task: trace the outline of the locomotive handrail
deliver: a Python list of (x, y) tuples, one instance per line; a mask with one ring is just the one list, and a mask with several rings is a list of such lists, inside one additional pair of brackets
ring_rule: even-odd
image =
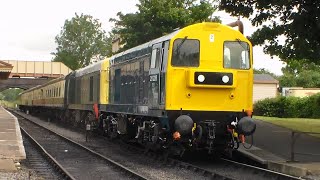
[(238, 20), (237, 21), (227, 24), (228, 26), (233, 27), (234, 27), (238, 26), (238, 30), (243, 34), (244, 33), (244, 29), (242, 21)]

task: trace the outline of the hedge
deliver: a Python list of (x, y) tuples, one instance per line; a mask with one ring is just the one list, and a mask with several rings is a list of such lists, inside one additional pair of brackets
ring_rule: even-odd
[(320, 118), (320, 93), (307, 97), (299, 98), (301, 97), (283, 97), (283, 96), (275, 98), (268, 98), (263, 100), (257, 101), (254, 105), (254, 115), (267, 116), (272, 117), (295, 118)]

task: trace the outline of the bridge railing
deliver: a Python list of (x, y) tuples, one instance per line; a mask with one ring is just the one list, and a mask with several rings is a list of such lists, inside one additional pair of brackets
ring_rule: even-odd
[(60, 77), (64, 75), (66, 75), (72, 71), (72, 70), (60, 62), (40, 61), (22, 61), (6, 60), (2, 60), (2, 61), (10, 64), (13, 65), (13, 69), (11, 71), (10, 77), (51, 77), (55, 78)]

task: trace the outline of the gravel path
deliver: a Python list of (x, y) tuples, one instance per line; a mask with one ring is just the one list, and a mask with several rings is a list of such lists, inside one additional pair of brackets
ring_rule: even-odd
[(14, 172), (0, 172), (0, 180), (28, 180), (26, 179), (35, 180), (40, 180), (44, 179), (40, 177), (34, 171), (29, 169), (26, 167), (22, 165), (21, 164), (21, 168), (18, 171)]

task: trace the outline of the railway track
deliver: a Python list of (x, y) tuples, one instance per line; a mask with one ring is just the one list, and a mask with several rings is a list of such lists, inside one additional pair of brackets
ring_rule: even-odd
[(74, 179), (70, 176), (69, 176), (67, 172), (61, 167), (59, 163), (56, 163), (52, 157), (42, 148), (39, 145), (33, 138), (28, 135), (26, 131), (22, 128), (21, 129), (23, 139), (23, 143), (25, 148), (27, 159), (22, 162), (24, 164), (30, 169), (32, 169), (37, 174), (35, 174), (30, 171), (29, 172), (29, 179), (34, 176), (38, 176), (38, 175), (47, 180), (56, 179)]
[[(259, 167), (246, 164), (223, 158), (215, 159), (209, 158), (205, 156), (194, 154), (191, 159), (182, 159), (184, 160), (173, 158), (168, 158), (165, 163), (171, 164), (175, 166), (191, 170), (195, 172), (199, 172), (214, 177), (217, 175), (220, 177), (227, 177), (231, 179), (257, 179), (264, 180), (262, 179), (269, 180), (299, 180), (304, 179), (300, 177), (296, 177)], [(138, 153), (143, 153), (144, 150), (134, 146), (121, 143), (123, 146), (127, 146), (127, 148)], [(155, 160), (163, 161), (163, 157), (162, 157), (155, 153), (150, 152), (146, 154)]]
[[(170, 167), (170, 170), (167, 169), (162, 169), (169, 175), (171, 170), (176, 171), (179, 176), (179, 171), (183, 170), (184, 174), (193, 174), (193, 177), (198, 177), (195, 179), (300, 179), (295, 177), (256, 167), (242, 164), (228, 160), (224, 160), (222, 159), (216, 162), (205, 160), (201, 162), (191, 161), (183, 161), (175, 159), (170, 158), (165, 161), (164, 162), (163, 157), (151, 152), (146, 154), (150, 157), (146, 157), (146, 155), (141, 155), (144, 153), (144, 149), (122, 143), (120, 144), (125, 146), (130, 149), (129, 151), (139, 158), (150, 159), (146, 161), (152, 161), (156, 164), (162, 164), (161, 168), (159, 168), (161, 171), (162, 166), (166, 166)], [(115, 144), (119, 147), (119, 143), (110, 142), (102, 141), (100, 137), (98, 140), (89, 139), (92, 143), (89, 147), (102, 154), (103, 154), (106, 149), (112, 148)], [(145, 175), (150, 179), (162, 179), (161, 176), (154, 178), (155, 175)], [(130, 159), (130, 152), (125, 155)], [(183, 179), (192, 179), (186, 175), (187, 178), (180, 178)], [(168, 178), (165, 175), (163, 179)], [(122, 162), (125, 164), (127, 162)]]
[(21, 128), (25, 135), (36, 143), (39, 149), (40, 147), (60, 168), (58, 169), (63, 172), (65, 179), (103, 179), (108, 177), (111, 179), (148, 179), (143, 176), (104, 156), (74, 141), (42, 127), (30, 121), (25, 121), (20, 118), (18, 118)]

